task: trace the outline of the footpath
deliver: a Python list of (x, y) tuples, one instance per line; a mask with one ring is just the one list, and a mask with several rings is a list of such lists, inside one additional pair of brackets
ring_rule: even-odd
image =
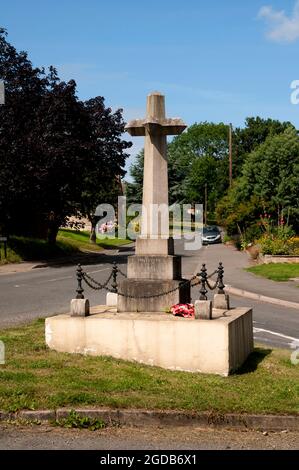
[(247, 254), (239, 251), (234, 247), (229, 245), (221, 244), (217, 245), (204, 246), (199, 255), (199, 268), (201, 263), (206, 263), (209, 274), (215, 269), (221, 260), (224, 267), (224, 282), (227, 287), (227, 292), (235, 295), (285, 306), (299, 309), (299, 289), (294, 281), (278, 282), (267, 279), (246, 271), (244, 268), (254, 265), (253, 261), (249, 259)]

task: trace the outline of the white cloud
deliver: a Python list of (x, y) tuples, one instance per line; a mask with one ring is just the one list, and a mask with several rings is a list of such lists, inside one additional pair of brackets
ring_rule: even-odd
[(296, 41), (299, 37), (299, 0), (296, 0), (292, 14), (289, 17), (284, 10), (274, 10), (272, 6), (265, 6), (260, 9), (258, 16), (261, 19), (265, 19), (265, 20), (269, 27), (269, 29), (266, 34), (269, 39), (276, 42), (285, 43), (290, 43)]

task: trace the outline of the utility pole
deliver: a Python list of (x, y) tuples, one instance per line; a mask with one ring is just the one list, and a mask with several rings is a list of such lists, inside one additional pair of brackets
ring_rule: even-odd
[(232, 124), (229, 124), (229, 183), (230, 189), (232, 186), (233, 175), (232, 168)]
[(207, 182), (205, 185), (205, 205), (204, 214), (205, 214), (204, 216), (205, 226), (207, 226), (207, 203), (208, 193)]

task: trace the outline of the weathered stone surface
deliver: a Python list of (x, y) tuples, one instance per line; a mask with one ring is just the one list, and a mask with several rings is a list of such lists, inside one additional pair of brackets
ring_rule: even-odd
[[(119, 291), (117, 308), (118, 312), (163, 312), (168, 309), (173, 305), (179, 303), (186, 303), (190, 302), (190, 283), (186, 283), (180, 286), (183, 281), (175, 280), (155, 280), (125, 279), (119, 283), (118, 290)], [(175, 291), (163, 296), (155, 296), (158, 294), (170, 291), (175, 289)], [(137, 298), (141, 296), (147, 296), (150, 298)], [(119, 294), (124, 294), (124, 296)]]
[(247, 308), (238, 308), (228, 311), (224, 317), (220, 310), (214, 310), (212, 321), (180, 318), (164, 313), (127, 313), (105, 312), (78, 319), (65, 315), (51, 317), (46, 319), (46, 329), (50, 330), (51, 334), (46, 331), (47, 344), (52, 349), (63, 352), (105, 356), (109, 356), (174, 370), (219, 374), (225, 376), (239, 368), (253, 350), (253, 337), (252, 310)]
[[(154, 92), (147, 96), (146, 119), (130, 121), (125, 129), (133, 136), (145, 136), (144, 159), (143, 194), (143, 208), (141, 224), (141, 235), (136, 241), (136, 256), (128, 259), (128, 279), (121, 282), (119, 292), (131, 297), (118, 296), (118, 311), (142, 311), (161, 312), (173, 305), (180, 302), (190, 302), (190, 286), (188, 285), (161, 297), (150, 298), (160, 292), (172, 290), (178, 286), (181, 279), (181, 257), (174, 257), (174, 241), (169, 235), (168, 179), (167, 144), (167, 135), (175, 135), (182, 132), (187, 126), (179, 119), (167, 119), (165, 111), (165, 98), (160, 92)], [(141, 296), (148, 297), (143, 299), (137, 298)]]
[[(163, 205), (168, 206), (168, 174), (167, 151), (167, 132), (171, 133), (175, 132), (180, 133), (187, 127), (182, 121), (171, 122), (171, 120), (166, 120), (165, 109), (165, 98), (160, 92), (154, 92), (147, 96), (146, 118), (141, 120), (135, 120), (128, 123), (125, 129), (133, 136), (145, 136), (144, 157), (143, 201), (142, 201), (145, 212), (142, 215), (142, 225), (141, 229), (142, 237), (146, 237), (150, 239), (143, 245), (147, 247), (147, 251), (141, 249), (142, 241), (140, 244), (140, 252), (138, 247), (138, 254), (161, 254), (166, 255), (170, 253), (166, 250), (167, 244), (154, 243), (158, 241), (153, 239), (156, 235), (161, 236), (163, 232), (161, 225), (159, 223), (156, 232), (152, 217), (152, 208), (154, 204)], [(157, 246), (164, 247), (163, 252), (157, 251)], [(168, 240), (157, 240), (159, 241), (166, 241)], [(152, 249), (148, 248), (152, 245)]]
[(163, 239), (157, 239), (137, 238), (135, 251), (137, 255), (145, 256), (150, 255), (159, 255), (163, 256), (170, 255), (174, 255), (174, 242), (173, 238)]
[(54, 421), (56, 417), (56, 414), (54, 410), (21, 410), (18, 414), (18, 418), (29, 421)]
[(132, 121), (127, 124), (126, 129), (132, 136), (145, 136), (143, 195), (143, 205), (146, 212), (142, 218), (142, 236), (150, 238), (150, 240), (137, 242), (136, 254), (163, 254), (161, 255), (173, 254), (173, 243), (171, 247), (166, 240), (154, 240), (155, 235), (161, 236), (163, 232), (162, 228), (158, 224), (158, 230), (156, 234), (151, 216), (152, 205), (155, 204), (168, 206), (168, 179), (167, 156), (167, 143), (166, 136), (180, 134), (187, 126), (179, 119), (167, 119), (165, 111), (165, 98), (160, 92), (155, 92), (148, 95), (147, 99), (146, 118)]
[(8, 420), (12, 418), (12, 413), (0, 410), (0, 421), (4, 421)]
[(117, 297), (118, 299), (117, 293), (108, 292), (106, 295), (106, 305), (109, 307), (116, 307), (117, 305)]
[(225, 294), (226, 295), (220, 294), (215, 294), (214, 297), (213, 302), (213, 306), (215, 309), (228, 310), (230, 309), (230, 306), (229, 295)]
[(135, 256), (137, 255), (128, 257), (128, 261), (127, 270), (128, 278), (134, 279), (148, 279), (173, 280), (177, 280), (181, 279), (181, 256), (158, 256), (154, 255), (142, 256)]
[(199, 300), (195, 301), (195, 319), (211, 320), (212, 318), (212, 302), (208, 300), (207, 301), (203, 300)]
[(73, 317), (84, 317), (89, 315), (90, 313), (90, 309), (89, 300), (87, 299), (72, 299), (71, 302), (70, 312)]

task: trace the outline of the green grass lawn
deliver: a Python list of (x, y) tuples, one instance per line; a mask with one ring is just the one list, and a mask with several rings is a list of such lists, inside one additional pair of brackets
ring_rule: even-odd
[(112, 248), (130, 243), (132, 243), (132, 241), (128, 239), (108, 238), (101, 240), (97, 239), (96, 244), (90, 243), (89, 238), (91, 234), (87, 231), (78, 231), (67, 229), (61, 229), (58, 234), (57, 240), (65, 243), (69, 243), (75, 246), (81, 250), (100, 251), (104, 248)]
[(34, 238), (15, 236), (10, 237), (7, 252), (7, 259), (4, 258), (4, 250), (1, 246), (0, 253), (0, 264), (15, 263), (24, 261), (39, 260), (46, 260), (60, 257), (64, 257), (82, 251), (101, 251), (105, 248), (111, 248), (130, 243), (130, 240), (109, 239), (101, 240), (97, 240), (97, 244), (91, 244), (89, 241), (89, 232), (78, 231), (63, 229), (58, 232), (57, 242), (55, 246), (50, 246), (45, 240)]
[(291, 263), (292, 264), (284, 263), (271, 263), (269, 264), (264, 264), (248, 268), (246, 270), (260, 276), (276, 281), (287, 281), (291, 278), (299, 278), (299, 264)]
[(0, 409), (12, 411), (23, 409), (33, 409), (65, 407), (104, 406), (120, 408), (173, 409), (180, 410), (207, 411), (217, 413), (235, 412), (262, 413), (277, 413), (299, 414), (299, 367), (291, 364), (289, 351), (275, 350), (257, 348), (238, 374), (225, 378), (219, 376), (169, 371), (158, 368), (102, 357), (96, 357), (58, 353), (48, 349), (44, 341), (44, 320), (39, 320), (29, 325), (0, 331), (0, 339), (4, 342), (6, 350), (6, 365), (0, 365)]
[(7, 252), (7, 257), (5, 260), (3, 250), (1, 254), (0, 264), (15, 263), (24, 261), (39, 260), (44, 260), (69, 255), (79, 251), (79, 247), (66, 241), (58, 238), (57, 242), (55, 246), (50, 246), (46, 240), (17, 236), (11, 236), (9, 240)]

